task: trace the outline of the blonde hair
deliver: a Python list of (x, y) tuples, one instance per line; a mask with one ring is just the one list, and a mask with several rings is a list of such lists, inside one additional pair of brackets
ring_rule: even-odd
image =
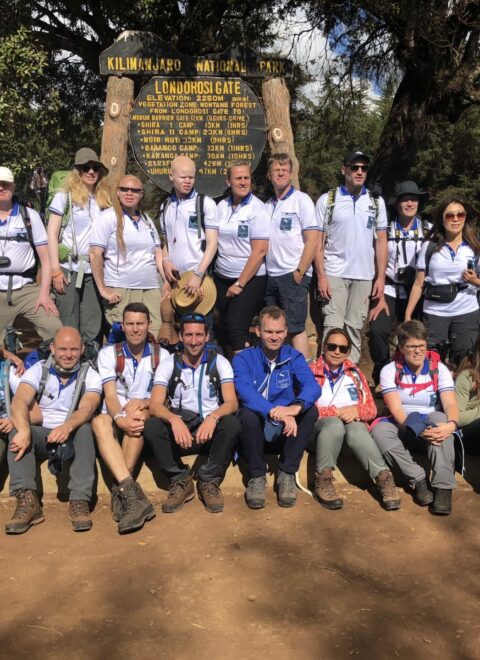
[[(74, 167), (65, 179), (64, 191), (70, 193), (73, 204), (80, 207), (85, 207), (88, 203), (89, 193), (81, 178), (79, 171)], [(99, 173), (99, 178), (94, 188), (93, 195), (100, 209), (105, 209), (112, 206), (110, 188), (103, 170), (101, 169)]]

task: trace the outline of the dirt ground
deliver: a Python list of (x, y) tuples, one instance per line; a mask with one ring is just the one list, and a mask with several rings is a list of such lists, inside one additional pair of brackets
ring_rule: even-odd
[[(414, 505), (408, 495), (403, 493), (401, 511), (385, 513), (369, 492), (346, 484), (339, 488), (347, 503), (342, 511), (327, 511), (302, 492), (295, 509), (281, 509), (270, 492), (265, 511), (248, 511), (239, 488), (226, 489), (226, 509), (222, 515), (207, 514), (197, 499), (175, 514), (165, 516), (157, 506), (157, 518), (136, 534), (118, 537), (105, 497), (99, 500), (93, 514), (94, 528), (83, 535), (71, 531), (66, 504), (48, 498), (45, 503), (46, 522), (17, 537), (0, 536), (0, 565), (3, 569), (0, 634), (0, 658), (38, 658), (103, 660), (107, 658), (227, 659), (274, 658), (317, 659), (356, 656), (363, 658), (480, 658), (479, 495), (465, 486), (454, 493), (454, 514), (444, 519)], [(10, 518), (12, 501), (0, 499), (0, 526)], [(164, 493), (158, 491), (153, 498), (158, 506)]]

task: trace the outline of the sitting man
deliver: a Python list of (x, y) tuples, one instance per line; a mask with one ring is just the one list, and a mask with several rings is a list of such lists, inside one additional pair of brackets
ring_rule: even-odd
[(248, 484), (246, 492), (246, 500), (248, 507), (256, 509), (265, 507), (266, 467), (264, 456), (265, 441), (274, 443), (275, 450), (281, 446), (281, 457), (277, 482), (278, 502), (280, 506), (291, 507), (296, 503), (296, 485), (295, 476), (304, 452), (310, 441), (318, 415), (315, 403), (322, 393), (302, 353), (284, 343), (288, 333), (285, 312), (277, 306), (267, 306), (260, 313), (256, 332), (261, 341), (259, 346), (246, 349), (235, 356), (233, 362), (235, 385), (241, 405), (239, 413), (242, 429), (242, 443), (248, 466)]
[[(87, 531), (92, 525), (89, 509), (95, 474), (95, 448), (90, 422), (99, 405), (101, 397), (101, 379), (97, 372), (86, 363), (80, 363), (83, 347), (79, 332), (72, 327), (66, 326), (58, 330), (51, 345), (52, 367), (45, 369), (45, 361), (41, 360), (28, 369), (22, 377), (11, 405), (11, 417), (15, 429), (10, 436), (9, 450), (7, 455), (10, 475), (10, 490), (18, 501), (12, 519), (5, 526), (6, 534), (19, 534), (25, 532), (33, 525), (43, 522), (44, 516), (38, 498), (35, 480), (36, 468), (36, 459), (49, 459), (49, 467), (54, 474), (60, 474), (63, 461), (73, 457), (70, 469), (69, 492), (69, 512), (74, 531)], [(30, 426), (29, 413), (36, 398), (44, 421), (41, 426)]]
[(101, 349), (98, 360), (98, 369), (102, 380), (105, 398), (102, 413), (93, 420), (92, 426), (100, 454), (118, 484), (112, 486), (112, 513), (120, 534), (140, 529), (145, 522), (155, 516), (154, 508), (132, 476), (143, 447), (143, 436), (144, 424), (149, 415), (148, 408), (155, 370), (159, 363), (169, 357), (168, 351), (148, 342), (148, 333), (150, 322), (149, 309), (142, 303), (129, 303), (123, 311), (123, 321), (124, 341)]
[(179, 334), (184, 346), (183, 352), (173, 355), (167, 360), (161, 362), (156, 372), (150, 404), (151, 417), (145, 424), (144, 437), (152, 446), (157, 462), (170, 479), (169, 495), (162, 505), (163, 512), (170, 513), (177, 510), (194, 497), (194, 484), (188, 468), (181, 460), (182, 455), (208, 452), (208, 462), (199, 468), (198, 493), (207, 510), (212, 513), (223, 512), (224, 500), (219, 487), (232, 456), (241, 425), (235, 415), (238, 405), (233, 383), (233, 372), (229, 361), (207, 345), (209, 335), (206, 317), (196, 312), (181, 317)]

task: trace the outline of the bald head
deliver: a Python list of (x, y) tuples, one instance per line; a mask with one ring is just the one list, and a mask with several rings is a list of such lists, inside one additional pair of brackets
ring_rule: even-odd
[(140, 203), (144, 193), (142, 181), (137, 177), (127, 173), (119, 182), (117, 186), (117, 195), (121, 205), (127, 212), (135, 213), (140, 207)]
[(69, 326), (65, 326), (58, 330), (50, 346), (52, 355), (55, 359), (56, 364), (65, 370), (69, 370), (76, 366), (80, 360), (81, 355), (83, 351), (83, 343), (79, 332), (74, 328)]
[(178, 198), (184, 198), (188, 196), (192, 190), (195, 182), (195, 163), (189, 158), (185, 156), (177, 156), (172, 162), (169, 177), (174, 187), (175, 192)]
[(117, 187), (124, 187), (131, 186), (129, 187), (139, 188), (143, 190), (143, 185), (140, 179), (135, 176), (130, 174), (126, 174), (118, 183)]

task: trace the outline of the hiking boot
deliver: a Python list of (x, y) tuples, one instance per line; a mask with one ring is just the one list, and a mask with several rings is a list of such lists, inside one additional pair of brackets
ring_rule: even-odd
[(178, 480), (170, 482), (168, 496), (162, 504), (162, 511), (165, 513), (172, 513), (182, 508), (184, 504), (192, 500), (195, 496), (195, 489), (193, 480), (190, 474), (184, 479)]
[(89, 505), (88, 501), (82, 500), (71, 500), (69, 503), (69, 516), (72, 523), (73, 530), (76, 532), (86, 531), (90, 530), (93, 524), (90, 515)]
[(297, 496), (296, 489), (295, 474), (287, 473), (279, 469), (277, 480), (277, 496), (278, 504), (283, 507), (292, 507), (295, 505)]
[(432, 508), (432, 512), (437, 515), (450, 515), (452, 508), (452, 490), (448, 489), (434, 488), (434, 496)]
[(32, 490), (23, 489), (15, 492), (16, 502), (16, 507), (13, 515), (11, 519), (5, 526), (5, 532), (8, 534), (20, 534), (25, 532), (32, 526), (40, 523), (44, 521), (44, 517), (42, 509), (40, 505), (36, 491)]
[(426, 478), (416, 482), (413, 494), (413, 498), (415, 502), (421, 506), (425, 506), (432, 503), (434, 498), (432, 491), (428, 488), (428, 484)]
[(393, 476), (390, 470), (385, 469), (378, 474), (375, 480), (378, 490), (382, 500), (382, 505), (387, 511), (398, 510), (400, 507), (401, 500), (397, 492)]
[(111, 511), (113, 520), (118, 523), (124, 515), (125, 511), (124, 505), (125, 501), (120, 495), (119, 486), (114, 484), (111, 490)]
[(334, 510), (342, 508), (343, 504), (343, 500), (337, 494), (334, 484), (333, 469), (331, 468), (324, 468), (321, 473), (315, 472), (315, 482), (314, 495), (321, 505), (328, 509)]
[(145, 522), (155, 517), (155, 511), (153, 506), (144, 493), (139, 484), (132, 480), (129, 480), (119, 487), (119, 494), (123, 501), (124, 514), (118, 524), (118, 533), (123, 534), (137, 530), (143, 527)]
[(246, 502), (249, 508), (254, 509), (260, 509), (265, 507), (265, 495), (266, 483), (267, 485), (265, 474), (260, 476), (249, 479), (245, 493)]
[(197, 483), (197, 487), (199, 499), (204, 503), (206, 510), (212, 513), (218, 513), (223, 511), (224, 507), (224, 499), (220, 489), (219, 484), (214, 481), (204, 481), (199, 479)]

